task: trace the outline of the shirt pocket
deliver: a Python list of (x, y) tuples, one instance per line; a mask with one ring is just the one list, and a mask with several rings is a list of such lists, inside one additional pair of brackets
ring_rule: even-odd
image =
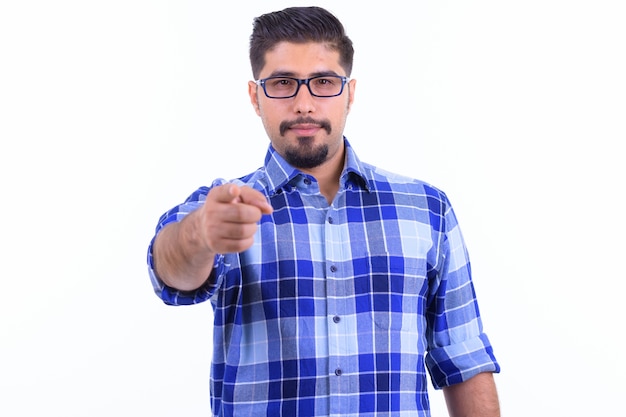
[(426, 267), (426, 259), (421, 259), (396, 256), (387, 253), (383, 254), (370, 256), (370, 315), (375, 325), (375, 330), (416, 332), (424, 317), (427, 290)]

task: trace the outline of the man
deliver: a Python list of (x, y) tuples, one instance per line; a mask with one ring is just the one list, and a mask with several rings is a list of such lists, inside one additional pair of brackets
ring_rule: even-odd
[(212, 411), (215, 415), (278, 416), (428, 416), (427, 371), (435, 387), (443, 389), (451, 416), (499, 416), (499, 406), (492, 373), (500, 371), (487, 336), (483, 333), (465, 248), (451, 205), (443, 192), (425, 183), (386, 172), (360, 161), (342, 132), (354, 98), (356, 82), (350, 79), (353, 49), (341, 23), (323, 8), (288, 8), (256, 18), (249, 48), (254, 80), (249, 83), (249, 95), (271, 141), (262, 169), (233, 181), (216, 180), (211, 187), (201, 187), (182, 204), (162, 215), (148, 255), (150, 275), (157, 293), (167, 304), (182, 305), (210, 300), (214, 310), (214, 336), (211, 378)]

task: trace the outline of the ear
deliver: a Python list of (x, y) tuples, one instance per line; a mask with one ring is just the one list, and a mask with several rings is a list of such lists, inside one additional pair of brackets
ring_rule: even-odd
[(258, 85), (253, 81), (249, 81), (248, 84), (248, 91), (251, 103), (257, 115), (260, 116), (260, 107), (258, 99)]
[(351, 79), (348, 83), (348, 91), (349, 95), (348, 100), (348, 111), (350, 110), (354, 100), (355, 91), (356, 87), (356, 81), (355, 79)]

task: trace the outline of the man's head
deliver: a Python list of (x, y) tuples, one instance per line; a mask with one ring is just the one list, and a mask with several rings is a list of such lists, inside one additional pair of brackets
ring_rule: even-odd
[(255, 80), (248, 83), (251, 102), (256, 112), (260, 117), (275, 150), (293, 166), (310, 173), (321, 170), (336, 172), (343, 164), (343, 132), (348, 114), (353, 103), (356, 81), (349, 79), (352, 63), (353, 50), (351, 42), (345, 34), (342, 24), (326, 10), (315, 7), (293, 8), (264, 15), (256, 19), (251, 40), (251, 59)]
[(351, 41), (346, 34), (342, 23), (333, 15), (325, 9), (317, 7), (291, 7), (283, 10), (262, 15), (255, 19), (253, 25), (253, 32), (250, 39), (250, 58), (253, 76), (256, 80), (265, 64), (265, 54), (280, 42), (301, 43), (313, 42), (326, 44), (332, 49), (338, 51), (341, 65), (349, 78), (352, 69), (354, 50)]

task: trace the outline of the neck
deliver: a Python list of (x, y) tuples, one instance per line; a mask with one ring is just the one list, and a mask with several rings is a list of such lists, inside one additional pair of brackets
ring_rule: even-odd
[(339, 189), (339, 181), (345, 162), (345, 146), (342, 151), (337, 153), (334, 157), (328, 160), (319, 166), (311, 169), (301, 170), (304, 172), (312, 176), (317, 180), (321, 193), (327, 200), (330, 205)]

